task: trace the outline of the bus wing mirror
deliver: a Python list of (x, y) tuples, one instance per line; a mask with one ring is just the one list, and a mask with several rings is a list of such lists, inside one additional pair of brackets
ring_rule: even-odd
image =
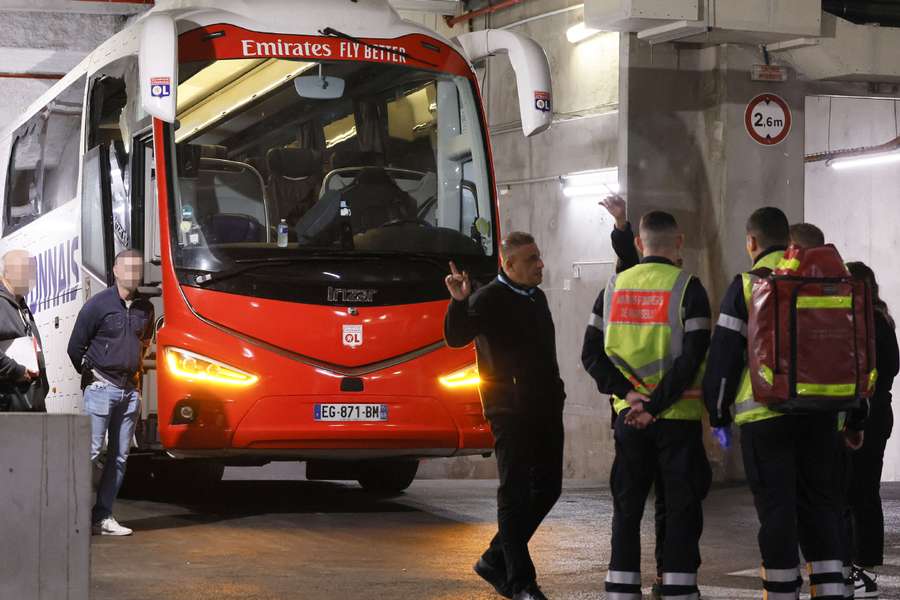
[(149, 15), (143, 22), (140, 40), (139, 65), (141, 103), (144, 111), (151, 116), (169, 123), (174, 123), (176, 117), (178, 73), (177, 52), (177, 33), (174, 18), (165, 14)]
[(473, 62), (485, 57), (500, 54), (507, 54), (515, 74), (517, 85), (522, 127), (525, 136), (532, 136), (545, 130), (550, 126), (552, 119), (552, 103), (551, 80), (549, 63), (543, 48), (531, 38), (505, 30), (492, 30), (488, 29), (459, 35), (454, 39), (459, 43), (468, 59)]

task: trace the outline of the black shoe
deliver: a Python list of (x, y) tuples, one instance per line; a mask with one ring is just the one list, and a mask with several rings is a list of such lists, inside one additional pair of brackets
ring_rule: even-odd
[(505, 568), (498, 568), (493, 566), (482, 558), (480, 558), (473, 567), (474, 572), (491, 585), (495, 589), (497, 593), (506, 598), (513, 598), (513, 594), (508, 587), (507, 577)]
[(877, 575), (862, 568), (857, 567), (853, 567), (851, 574), (851, 578), (855, 589), (855, 598), (879, 598), (879, 589), (876, 581)]
[(536, 584), (531, 584), (530, 586), (512, 596), (512, 600), (548, 600), (547, 596), (544, 594)]

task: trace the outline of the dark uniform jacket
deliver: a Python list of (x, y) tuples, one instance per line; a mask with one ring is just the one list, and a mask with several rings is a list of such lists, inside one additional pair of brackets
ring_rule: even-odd
[(557, 415), (562, 411), (565, 397), (564, 384), (560, 377), (556, 354), (555, 331), (551, 313), (544, 293), (538, 288), (524, 289), (510, 282), (501, 275), (490, 283), (475, 291), (466, 302), (451, 300), (445, 319), (444, 332), (446, 343), (452, 347), (462, 347), (475, 340), (479, 374), (482, 381), (480, 389), (485, 416), (489, 418), (502, 415), (534, 417)]

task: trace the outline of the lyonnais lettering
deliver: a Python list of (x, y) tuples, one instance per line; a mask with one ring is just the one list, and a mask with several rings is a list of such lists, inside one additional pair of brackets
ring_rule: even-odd
[(667, 292), (623, 290), (615, 292), (613, 297), (610, 321), (618, 323), (633, 324), (668, 324), (668, 311), (671, 293)]
[(75, 256), (79, 248), (79, 238), (77, 237), (42, 252), (36, 256), (37, 277), (35, 289), (27, 296), (26, 300), (32, 312), (36, 314), (44, 310), (64, 304), (75, 300), (80, 286), (80, 272)]
[(277, 57), (323, 59), (333, 58), (402, 64), (407, 64), (407, 51), (404, 47), (379, 44), (370, 45), (342, 40), (332, 40), (321, 42), (290, 42), (279, 39), (272, 41), (259, 41), (246, 39), (241, 41), (242, 53), (247, 57)]

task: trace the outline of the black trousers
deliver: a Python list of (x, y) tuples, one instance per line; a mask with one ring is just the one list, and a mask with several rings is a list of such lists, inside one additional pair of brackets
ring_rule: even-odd
[[(657, 557), (661, 571), (667, 573), (695, 573), (701, 563), (699, 545), (703, 527), (702, 501), (708, 493), (711, 481), (711, 471), (702, 442), (702, 424), (698, 421), (659, 420), (642, 431), (624, 424), (627, 409), (618, 416), (615, 432), (616, 454), (610, 480), (614, 503), (610, 571), (632, 573), (640, 572), (641, 560), (640, 525), (651, 486), (657, 481), (657, 500), (664, 502), (664, 507), (657, 506), (657, 537)], [(608, 591), (626, 591), (610, 587), (608, 582)]]
[(799, 572), (796, 580), (781, 575), (799, 567), (798, 543), (806, 560), (814, 569), (811, 579), (821, 593), (815, 595), (820, 598), (843, 598), (841, 511), (842, 504), (835, 475), (840, 466), (837, 442), (837, 423), (835, 413), (818, 414), (790, 415), (746, 424), (741, 427), (741, 446), (746, 474), (753, 494), (760, 525), (758, 540), (764, 569), (773, 576), (764, 582), (765, 588), (772, 593), (790, 593), (799, 587)]
[(870, 416), (866, 424), (864, 443), (862, 448), (852, 454), (852, 472), (848, 500), (852, 517), (853, 562), (862, 567), (875, 567), (883, 564), (884, 531), (884, 520), (880, 489), (884, 452), (893, 427), (893, 415), (890, 403), (879, 399), (873, 399)]
[(508, 582), (514, 594), (536, 581), (536, 573), (528, 548), (528, 542), (561, 495), (563, 463), (564, 429), (561, 414), (548, 417), (534, 418), (514, 416), (494, 416), (490, 422), (495, 441), (495, 450), (500, 482), (498, 490), (498, 532), (481, 558), (497, 568), (506, 568)]

